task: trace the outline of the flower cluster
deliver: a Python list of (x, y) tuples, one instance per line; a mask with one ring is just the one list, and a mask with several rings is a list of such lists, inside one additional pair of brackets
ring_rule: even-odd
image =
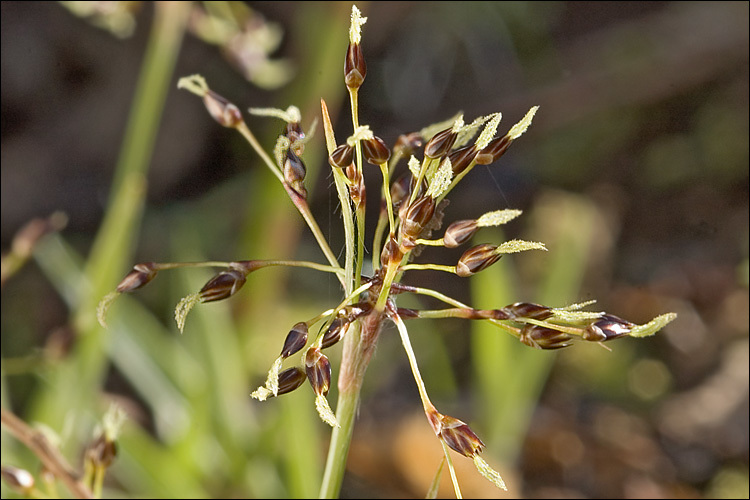
[[(342, 415), (342, 397), (357, 393), (383, 324), (394, 323), (401, 337), (429, 424), (444, 447), (447, 463), (453, 472), (448, 447), (473, 460), (479, 472), (500, 488), (506, 488), (499, 474), (479, 456), (484, 444), (464, 421), (440, 413), (428, 398), (404, 320), (416, 318), (459, 318), (488, 321), (526, 345), (538, 349), (561, 349), (579, 341), (604, 342), (624, 336), (637, 337), (650, 336), (676, 317), (668, 313), (640, 326), (607, 313), (583, 311), (592, 301), (556, 308), (524, 301), (489, 310), (476, 309), (436, 290), (409, 285), (404, 276), (410, 272), (436, 270), (467, 278), (487, 268), (508, 254), (532, 250), (548, 250), (541, 242), (514, 240), (497, 245), (482, 243), (468, 246), (479, 230), (506, 224), (521, 215), (521, 210), (506, 209), (488, 212), (476, 219), (449, 223), (438, 239), (430, 236), (440, 232), (446, 195), (477, 165), (489, 165), (500, 159), (510, 146), (527, 131), (538, 108), (534, 107), (504, 134), (497, 133), (501, 118), (499, 111), (466, 123), (460, 115), (440, 124), (398, 137), (392, 147), (359, 120), (358, 95), (368, 71), (361, 46), (361, 29), (367, 19), (353, 6), (349, 42), (344, 64), (344, 78), (351, 104), (352, 134), (337, 142), (324, 100), (322, 114), (331, 173), (341, 205), (347, 247), (343, 264), (336, 257), (309, 210), (305, 180), (304, 146), (310, 135), (303, 131), (299, 109), (249, 109), (252, 114), (275, 117), (286, 123), (271, 156), (262, 148), (248, 127), (239, 108), (209, 88), (203, 77), (195, 75), (181, 79), (179, 86), (201, 96), (209, 113), (218, 123), (242, 134), (282, 185), (314, 235), (328, 263), (300, 261), (249, 260), (228, 262), (138, 263), (113, 292), (103, 300), (98, 313), (101, 323), (110, 301), (120, 293), (132, 292), (153, 280), (160, 271), (182, 267), (214, 267), (222, 269), (198, 291), (182, 299), (174, 312), (181, 332), (188, 312), (198, 303), (223, 300), (237, 293), (252, 272), (274, 265), (304, 267), (335, 274), (341, 283), (343, 298), (337, 305), (292, 326), (264, 382), (251, 396), (261, 401), (290, 392), (308, 382), (315, 394), (316, 407), (322, 419), (335, 428), (351, 425), (352, 415)], [(383, 178), (379, 196), (379, 220), (374, 230), (372, 275), (363, 275), (366, 197), (365, 177), (373, 172)], [(333, 413), (326, 398), (331, 384), (331, 363), (323, 351), (344, 340), (340, 381), (339, 415)], [(469, 246), (453, 265), (413, 262), (417, 250), (425, 246), (459, 247)], [(427, 310), (398, 307), (397, 295), (406, 293), (430, 296), (448, 305), (443, 309)], [(300, 353), (298, 362), (282, 370), (285, 361)], [(403, 175), (391, 178), (403, 162), (408, 167)], [(320, 325), (317, 334), (310, 335), (315, 325)]]

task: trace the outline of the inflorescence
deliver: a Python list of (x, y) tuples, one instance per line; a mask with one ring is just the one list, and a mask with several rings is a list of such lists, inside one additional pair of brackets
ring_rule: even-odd
[[(344, 68), (344, 81), (350, 96), (353, 134), (340, 143), (336, 141), (324, 100), (320, 102), (332, 176), (341, 204), (346, 243), (345, 263), (340, 264), (309, 210), (305, 185), (306, 168), (302, 156), (308, 136), (302, 129), (300, 112), (294, 105), (285, 110), (250, 108), (250, 114), (279, 118), (286, 123), (271, 155), (267, 154), (248, 127), (239, 108), (209, 88), (204, 79), (197, 75), (182, 78), (178, 85), (203, 98), (207, 111), (218, 123), (241, 133), (277, 178), (314, 235), (328, 263), (298, 261), (250, 260), (228, 262), (138, 263), (113, 292), (102, 300), (97, 314), (103, 326), (106, 309), (117, 295), (137, 290), (152, 281), (160, 271), (186, 267), (213, 267), (222, 269), (198, 291), (182, 299), (174, 310), (178, 327), (182, 332), (187, 314), (196, 304), (227, 299), (239, 291), (251, 273), (268, 266), (305, 267), (337, 275), (345, 296), (336, 306), (292, 326), (265, 382), (251, 394), (260, 401), (287, 393), (308, 382), (316, 395), (316, 407), (322, 419), (333, 427), (340, 425), (326, 398), (331, 382), (331, 363), (322, 351), (351, 336), (351, 347), (345, 346), (338, 383), (341, 390), (359, 385), (383, 324), (388, 320), (396, 325), (418, 387), (426, 417), (445, 450), (446, 458), (452, 472), (452, 464), (446, 446), (473, 460), (480, 473), (501, 488), (506, 489), (500, 475), (479, 456), (484, 444), (464, 421), (439, 413), (427, 396), (404, 320), (416, 318), (459, 318), (488, 321), (528, 346), (539, 349), (561, 349), (578, 340), (601, 343), (624, 336), (637, 337), (651, 336), (677, 316), (666, 313), (641, 326), (607, 313), (584, 311), (593, 301), (556, 308), (524, 301), (489, 310), (476, 309), (435, 290), (408, 285), (401, 280), (407, 271), (436, 270), (467, 277), (482, 271), (507, 254), (531, 250), (547, 250), (543, 243), (513, 239), (497, 246), (485, 243), (469, 247), (453, 265), (411, 262), (416, 250), (423, 246), (458, 247), (467, 244), (481, 228), (503, 225), (521, 215), (521, 210), (506, 209), (489, 212), (476, 219), (456, 221), (448, 225), (440, 239), (428, 239), (440, 229), (446, 195), (477, 165), (494, 164), (529, 127), (539, 106), (535, 106), (505, 134), (496, 136), (501, 117), (499, 111), (465, 124), (462, 115), (414, 133), (399, 136), (392, 149), (366, 125), (359, 124), (358, 92), (368, 73), (361, 46), (361, 27), (367, 21), (354, 5)], [(379, 219), (374, 233), (372, 276), (363, 276), (366, 193), (364, 177), (371, 166), (377, 167), (382, 177)], [(443, 309), (425, 310), (397, 307), (397, 295), (406, 293), (430, 296), (450, 306)], [(391, 175), (402, 160), (407, 163), (409, 171), (391, 181)], [(282, 371), (283, 361), (303, 351), (297, 364)], [(311, 327), (321, 323), (318, 333), (310, 336)]]

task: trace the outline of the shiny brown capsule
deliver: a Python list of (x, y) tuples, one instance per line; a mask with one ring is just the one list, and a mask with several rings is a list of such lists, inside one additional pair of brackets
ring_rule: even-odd
[(292, 355), (302, 349), (306, 345), (308, 337), (308, 325), (304, 322), (300, 322), (295, 324), (288, 334), (285, 340), (280, 356), (286, 358)]
[(122, 293), (131, 292), (144, 286), (152, 280), (156, 276), (157, 272), (154, 268), (156, 263), (150, 262), (145, 263), (140, 263), (135, 265), (131, 271), (118, 285), (116, 289), (117, 292)]
[(223, 97), (213, 91), (208, 90), (203, 98), (205, 106), (211, 116), (220, 124), (225, 127), (234, 128), (242, 122), (242, 116), (240, 110), (233, 104)]
[(206, 283), (199, 293), (202, 302), (209, 302), (221, 300), (229, 297), (236, 293), (246, 282), (246, 274), (236, 268), (219, 273)]
[(354, 148), (347, 144), (343, 144), (334, 149), (334, 150), (329, 156), (329, 164), (334, 167), (339, 168), (345, 168), (352, 164), (353, 160)]
[(460, 258), (456, 266), (456, 274), (461, 277), (468, 277), (490, 266), (503, 256), (494, 251), (498, 248), (494, 245), (488, 244), (481, 244), (467, 250)]
[(374, 138), (363, 140), (362, 143), (362, 152), (365, 159), (370, 163), (378, 166), (387, 162), (390, 157), (390, 151), (383, 140), (376, 136), (372, 137)]
[(452, 127), (439, 132), (432, 137), (427, 143), (424, 148), (424, 152), (425, 156), (432, 159), (441, 157), (449, 153), (457, 137), (457, 133), (454, 132)]
[(476, 220), (461, 220), (450, 224), (446, 230), (443, 237), (444, 245), (449, 248), (454, 248), (468, 241), (478, 229), (478, 226)]

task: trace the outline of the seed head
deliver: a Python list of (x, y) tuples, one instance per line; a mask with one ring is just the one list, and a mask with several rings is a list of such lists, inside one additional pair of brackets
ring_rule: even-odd
[(453, 248), (459, 246), (469, 240), (478, 229), (477, 220), (461, 220), (450, 224), (446, 230), (443, 237), (444, 245), (449, 248)]
[(226, 99), (215, 92), (209, 89), (203, 96), (204, 103), (210, 115), (222, 126), (230, 128), (236, 128), (243, 120), (242, 115), (238, 107)]
[(362, 141), (362, 152), (365, 159), (370, 163), (374, 165), (380, 165), (388, 161), (390, 157), (390, 151), (383, 140), (376, 136)]
[(203, 288), (199, 291), (199, 295), (202, 302), (209, 302), (221, 300), (229, 297), (235, 294), (245, 283), (247, 274), (239, 269), (229, 269), (218, 274), (206, 283)]
[(292, 367), (280, 373), (278, 377), (278, 386), (277, 395), (285, 394), (293, 391), (303, 384), (307, 377), (306, 372), (299, 367)]
[(569, 334), (553, 329), (536, 325), (528, 324), (523, 327), (520, 336), (520, 341), (528, 346), (540, 349), (546, 349), (550, 350), (562, 348), (571, 345), (572, 339)]
[(425, 146), (424, 151), (425, 156), (432, 159), (442, 157), (448, 153), (456, 140), (458, 134), (454, 131), (454, 127), (450, 127), (437, 133), (429, 140)]
[(497, 253), (497, 246), (489, 244), (481, 244), (467, 250), (461, 257), (458, 262), (456, 268), (456, 274), (461, 277), (468, 277), (490, 266), (502, 257), (502, 254)]
[(337, 343), (346, 333), (351, 322), (346, 318), (335, 318), (331, 323), (324, 336), (321, 342), (321, 349), (327, 348)]
[(154, 262), (138, 263), (133, 268), (119, 284), (116, 289), (117, 292), (122, 293), (131, 292), (144, 286), (152, 280), (156, 276), (157, 272)]
[(327, 395), (330, 386), (331, 376), (331, 366), (327, 357), (321, 353), (320, 348), (316, 347), (312, 347), (307, 352), (305, 359), (305, 365), (307, 377), (316, 394), (324, 396)]
[(583, 340), (594, 341), (606, 341), (618, 338), (629, 334), (635, 325), (614, 315), (605, 314), (592, 324), (588, 325), (583, 335)]
[(525, 318), (543, 320), (553, 316), (554, 312), (549, 307), (534, 303), (518, 302), (503, 308), (514, 318)]
[(329, 159), (329, 164), (334, 167), (339, 168), (345, 168), (352, 164), (353, 162), (354, 147), (350, 146), (351, 145), (345, 143), (338, 147), (330, 154)]
[(302, 349), (306, 345), (308, 336), (308, 325), (304, 322), (299, 322), (291, 329), (286, 338), (280, 356), (283, 358), (287, 358)]
[(429, 196), (421, 196), (414, 201), (409, 207), (402, 221), (401, 230), (402, 235), (411, 238), (417, 238), (421, 232), (434, 215), (436, 206), (434, 199)]

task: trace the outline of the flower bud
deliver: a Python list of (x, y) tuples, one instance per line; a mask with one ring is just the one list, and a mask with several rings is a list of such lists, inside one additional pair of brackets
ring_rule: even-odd
[(331, 366), (327, 357), (321, 353), (319, 348), (313, 347), (307, 351), (305, 362), (306, 373), (312, 387), (316, 394), (324, 396), (327, 395), (330, 386), (331, 376)]
[(450, 224), (446, 230), (443, 237), (444, 245), (449, 248), (454, 248), (468, 241), (478, 229), (478, 225), (476, 220), (461, 220)]
[(589, 341), (606, 341), (618, 338), (629, 334), (634, 324), (613, 315), (606, 314), (587, 327), (583, 335), (583, 339)]
[(451, 163), (452, 170), (454, 176), (459, 174), (465, 170), (469, 166), (476, 156), (477, 152), (475, 146), (471, 145), (454, 151), (449, 154), (448, 157)]
[(104, 434), (102, 434), (86, 448), (85, 456), (88, 461), (95, 466), (109, 467), (114, 460), (117, 454), (117, 446), (115, 442), (106, 438)]
[(155, 268), (155, 263), (149, 262), (136, 264), (133, 268), (120, 283), (115, 290), (120, 293), (131, 292), (144, 286), (152, 280), (156, 276), (157, 272)]
[(233, 104), (223, 97), (211, 90), (207, 90), (203, 97), (204, 103), (210, 115), (220, 124), (225, 127), (234, 128), (240, 124), (243, 120), (240, 110)]
[(513, 318), (525, 318), (543, 320), (548, 318), (553, 315), (551, 308), (539, 304), (522, 302), (518, 302), (503, 308), (510, 313)]
[(390, 157), (390, 151), (383, 140), (376, 136), (375, 136), (370, 139), (366, 139), (362, 141), (362, 152), (365, 159), (370, 163), (378, 166), (387, 162)]
[(202, 302), (209, 302), (221, 300), (230, 297), (240, 289), (245, 283), (247, 274), (239, 269), (230, 269), (220, 273), (207, 282), (199, 292), (199, 295)]
[(427, 143), (424, 148), (424, 155), (429, 158), (433, 159), (442, 157), (448, 153), (455, 142), (458, 134), (453, 130), (453, 126), (452, 126), (434, 135)]
[(287, 358), (300, 350), (306, 345), (308, 336), (308, 325), (304, 322), (300, 322), (296, 324), (288, 334), (285, 340), (280, 356), (283, 358)]
[(278, 387), (277, 396), (291, 392), (301, 386), (307, 378), (305, 371), (298, 367), (293, 367), (281, 372), (278, 377)]
[(481, 244), (467, 250), (460, 258), (456, 266), (456, 274), (461, 277), (468, 277), (488, 267), (496, 262), (503, 256), (494, 251), (498, 248), (494, 245), (488, 244)]
[(512, 142), (512, 139), (507, 135), (500, 137), (493, 140), (477, 154), (475, 160), (478, 165), (488, 165), (499, 159), (506, 151)]
[(339, 168), (345, 168), (352, 164), (353, 160), (354, 148), (346, 143), (342, 145), (335, 148), (333, 152), (329, 156), (329, 164), (334, 167)]
[(0, 474), (5, 482), (16, 491), (24, 495), (29, 495), (34, 488), (35, 480), (32, 474), (26, 470), (11, 466), (6, 465), (2, 465), (0, 469)]
[(429, 196), (422, 196), (414, 201), (409, 207), (402, 221), (400, 230), (403, 235), (410, 238), (417, 238), (423, 229), (432, 218), (435, 212), (436, 205), (434, 199)]
[(553, 329), (536, 325), (526, 324), (521, 331), (520, 340), (523, 344), (535, 348), (552, 350), (570, 346), (572, 338), (569, 334)]
[(287, 182), (291, 185), (303, 180), (306, 175), (306, 168), (302, 159), (289, 148), (287, 151), (286, 157), (283, 168), (284, 177)]
[(366, 62), (360, 44), (350, 42), (348, 46), (344, 67), (345, 83), (350, 90), (356, 90), (361, 86), (365, 79), (367, 72)]

